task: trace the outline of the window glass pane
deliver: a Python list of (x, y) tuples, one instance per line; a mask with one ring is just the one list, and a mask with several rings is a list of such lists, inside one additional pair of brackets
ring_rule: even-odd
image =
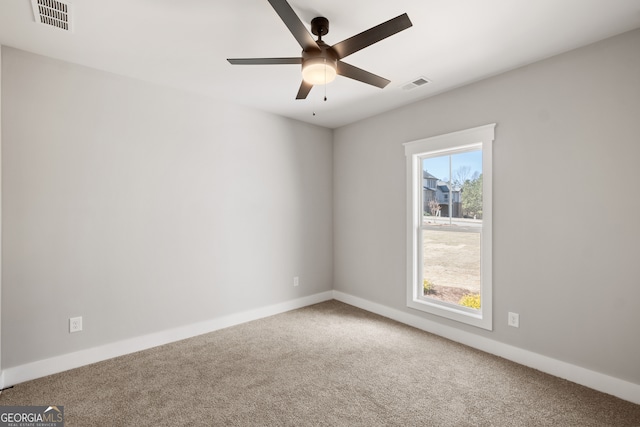
[(482, 220), (482, 150), (468, 152), (452, 155), (452, 165), (451, 178), (454, 189), (453, 193), (460, 205), (460, 212), (459, 216), (466, 218)]
[(482, 209), (482, 150), (466, 152), (425, 158), (422, 162), (423, 176), (423, 191), (422, 195), (423, 217), (421, 236), (423, 256), (422, 297), (437, 300), (476, 310), (481, 308), (481, 255)]
[(481, 233), (470, 228), (455, 231), (443, 229), (444, 225), (426, 226), (422, 231), (423, 253), (423, 296), (429, 298), (460, 305), (464, 297), (467, 304), (461, 304), (471, 308), (480, 308), (481, 277), (480, 252)]

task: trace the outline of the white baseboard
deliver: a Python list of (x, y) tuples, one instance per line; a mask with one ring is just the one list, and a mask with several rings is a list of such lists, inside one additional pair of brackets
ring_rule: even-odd
[(274, 315), (333, 299), (333, 291), (325, 292), (265, 307), (225, 316), (194, 324), (121, 341), (92, 348), (37, 361), (3, 370), (0, 374), (0, 379), (3, 383), (2, 388), (12, 386), (27, 381), (120, 356), (162, 345), (196, 336), (221, 329)]
[(334, 299), (417, 328), (452, 340), (538, 370), (635, 403), (640, 405), (640, 385), (626, 381), (503, 343), (454, 328), (408, 313), (338, 291), (330, 291), (261, 308), (213, 319), (195, 324), (138, 337), (30, 363), (6, 369), (0, 372), (0, 389), (38, 378), (180, 340), (307, 306)]
[(539, 354), (454, 328), (408, 313), (341, 292), (333, 291), (333, 298), (345, 303), (443, 337), (509, 360), (570, 381), (620, 398), (640, 405), (640, 385), (626, 381)]

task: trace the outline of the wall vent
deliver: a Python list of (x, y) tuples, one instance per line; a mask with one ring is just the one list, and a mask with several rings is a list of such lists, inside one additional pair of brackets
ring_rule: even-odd
[(400, 87), (404, 90), (411, 90), (425, 85), (432, 82), (430, 80), (424, 77), (420, 77), (410, 82), (404, 84)]
[(72, 19), (72, 4), (58, 0), (31, 0), (35, 21), (44, 25), (51, 26), (66, 31), (73, 32)]

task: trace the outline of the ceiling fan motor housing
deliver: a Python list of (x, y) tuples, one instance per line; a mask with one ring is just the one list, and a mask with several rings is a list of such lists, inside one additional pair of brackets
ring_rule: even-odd
[(302, 55), (303, 63), (308, 59), (317, 58), (323, 58), (327, 60), (327, 62), (332, 62), (335, 66), (337, 63), (338, 57), (334, 50), (328, 45), (319, 39), (317, 42), (317, 49), (315, 46), (307, 48), (302, 51)]

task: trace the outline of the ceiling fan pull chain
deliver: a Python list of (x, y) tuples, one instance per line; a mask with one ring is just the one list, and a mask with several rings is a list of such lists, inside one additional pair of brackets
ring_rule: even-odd
[(325, 66), (324, 69), (325, 78), (324, 91), (324, 100), (326, 103), (327, 99), (326, 93), (327, 91), (327, 75), (326, 56), (324, 59)]

